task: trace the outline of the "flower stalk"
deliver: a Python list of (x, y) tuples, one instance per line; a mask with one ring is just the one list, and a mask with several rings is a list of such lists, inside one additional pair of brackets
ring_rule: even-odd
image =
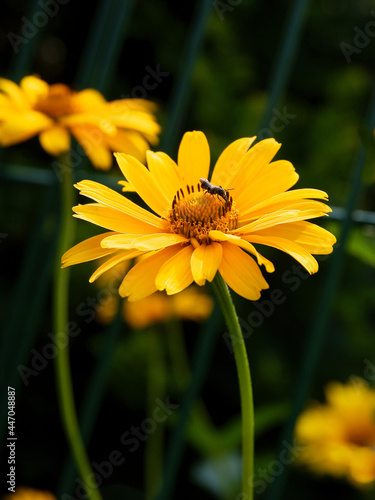
[(68, 160), (68, 155), (61, 155), (61, 162), (66, 166), (61, 182), (61, 226), (57, 248), (57, 254), (54, 275), (53, 314), (53, 324), (57, 351), (55, 367), (57, 390), (62, 421), (68, 441), (80, 475), (85, 485), (89, 500), (101, 500), (99, 489), (87, 486), (87, 478), (93, 475), (80, 432), (75, 406), (69, 358), (68, 312), (69, 270), (61, 270), (61, 256), (72, 243), (74, 231), (74, 220), (71, 214), (71, 208), (73, 204), (73, 188), (72, 170)]
[(235, 309), (228, 287), (218, 271), (213, 281), (212, 285), (225, 319), (229, 331), (230, 337), (234, 352), (240, 388), (240, 392), (242, 419), (242, 498), (249, 500), (253, 500), (253, 489), (252, 485), (254, 462), (254, 415), (253, 396), (250, 369), (244, 340)]

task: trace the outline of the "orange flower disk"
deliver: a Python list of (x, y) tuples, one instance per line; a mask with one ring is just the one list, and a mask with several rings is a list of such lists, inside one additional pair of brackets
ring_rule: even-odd
[(175, 294), (187, 288), (193, 281), (202, 286), (219, 272), (227, 283), (236, 293), (250, 300), (258, 300), (262, 289), (269, 288), (259, 268), (262, 264), (268, 272), (274, 272), (274, 265), (257, 251), (253, 244), (267, 245), (288, 253), (312, 274), (318, 270), (318, 264), (312, 254), (329, 254), (336, 239), (330, 232), (306, 220), (327, 215), (330, 209), (324, 202), (328, 198), (325, 192), (314, 189), (287, 190), (297, 182), (298, 176), (292, 164), (285, 160), (271, 161), (281, 146), (273, 139), (263, 140), (251, 147), (256, 137), (239, 139), (228, 146), (218, 158), (210, 182), (215, 186), (223, 186), (234, 191), (222, 190), (223, 196), (201, 187), (200, 178), (209, 178), (210, 150), (206, 137), (202, 132), (194, 131), (185, 133), (179, 148), (177, 165), (166, 153), (147, 151), (147, 167), (130, 155), (115, 152), (116, 160), (127, 181), (119, 181), (125, 186), (124, 191), (135, 191), (152, 210), (146, 210), (122, 195), (98, 183), (86, 180), (76, 185), (81, 194), (92, 199), (95, 203), (74, 207), (75, 216), (105, 228), (110, 231), (84, 241), (66, 252), (62, 259), (63, 267), (104, 257), (108, 259), (91, 275), (90, 282), (96, 280), (101, 274), (122, 262), (143, 255), (143, 259), (128, 272), (119, 288), (120, 295), (132, 301), (139, 300), (159, 290), (166, 290), (167, 294)]

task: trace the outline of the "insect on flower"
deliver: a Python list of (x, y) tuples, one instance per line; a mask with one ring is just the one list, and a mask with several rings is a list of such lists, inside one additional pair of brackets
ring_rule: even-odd
[(228, 190), (232, 190), (234, 188), (225, 189), (220, 186), (217, 186), (211, 183), (206, 179), (204, 178), (200, 178), (201, 186), (204, 190), (205, 188), (205, 193), (208, 193), (212, 195), (216, 195), (215, 194), (219, 197), (223, 198), (226, 203), (228, 203), (229, 199), (228, 194)]
[[(336, 238), (325, 229), (308, 221), (332, 211), (324, 202), (329, 198), (325, 192), (314, 189), (290, 189), (299, 179), (291, 162), (284, 160), (271, 161), (281, 146), (273, 139), (264, 139), (251, 147), (256, 137), (245, 137), (232, 142), (219, 156), (209, 180), (210, 150), (206, 136), (200, 131), (185, 132), (179, 147), (177, 164), (163, 152), (147, 151), (147, 167), (128, 154), (116, 152), (115, 156), (126, 181), (120, 181), (128, 191), (130, 186), (150, 208), (145, 209), (119, 193), (93, 181), (85, 180), (75, 185), (82, 195), (96, 202), (74, 207), (75, 216), (102, 227), (107, 231), (83, 241), (66, 252), (62, 258), (63, 267), (105, 257), (105, 262), (99, 266), (90, 278), (91, 283), (113, 267), (130, 259), (143, 256), (127, 273), (119, 288), (119, 295), (135, 302), (160, 290), (166, 290), (168, 295), (178, 294), (194, 281), (200, 286), (213, 281), (217, 271), (236, 293), (249, 300), (259, 300), (262, 291), (269, 287), (260, 270), (262, 265), (269, 274), (274, 271), (274, 264), (258, 252), (254, 244), (271, 246), (291, 255), (311, 274), (318, 272), (318, 264), (312, 253), (322, 255), (331, 253)], [(223, 177), (235, 192), (235, 201), (228, 191), (219, 185)]]

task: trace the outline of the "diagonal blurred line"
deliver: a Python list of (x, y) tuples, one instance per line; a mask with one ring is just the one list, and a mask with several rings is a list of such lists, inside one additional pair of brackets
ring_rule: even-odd
[(103, 93), (107, 92), (112, 82), (112, 79), (125, 36), (134, 5), (134, 0), (108, 0), (100, 2), (93, 22), (91, 28), (82, 57), (82, 61), (76, 79), (77, 86), (81, 88), (85, 86), (92, 86)]
[[(80, 413), (80, 425), (83, 442), (86, 446), (89, 443), (106, 386), (107, 378), (110, 366), (121, 330), (124, 324), (122, 320), (122, 300), (120, 300), (117, 314), (112, 323), (108, 328), (104, 336), (106, 340), (103, 350), (93, 372), (87, 388), (86, 394), (82, 404), (82, 409)], [(71, 455), (66, 460), (62, 470), (57, 492), (57, 497), (61, 498), (64, 493), (68, 493), (67, 484), (74, 490), (72, 486), (77, 475), (76, 467)]]
[(181, 58), (181, 63), (174, 87), (173, 87), (167, 111), (167, 117), (161, 140), (160, 150), (170, 154), (174, 151), (178, 139), (181, 132), (182, 125), (186, 112), (191, 86), (191, 81), (194, 69), (198, 58), (201, 45), (203, 40), (208, 19), (211, 12), (213, 4), (212, 0), (201, 0), (197, 5), (191, 29), (187, 38), (183, 54)]
[[(289, 419), (282, 434), (281, 442), (292, 443), (295, 424), (299, 414), (303, 409), (308, 399), (319, 358), (324, 342), (324, 336), (335, 296), (337, 292), (342, 271), (345, 254), (346, 245), (353, 223), (352, 215), (359, 199), (363, 185), (361, 180), (366, 154), (364, 147), (360, 145), (354, 163), (350, 183), (351, 189), (346, 206), (346, 216), (342, 223), (341, 232), (336, 248), (333, 253), (331, 265), (328, 270), (325, 286), (322, 292), (317, 313), (308, 337), (299, 373), (297, 388)], [(282, 474), (278, 476), (270, 487), (269, 500), (280, 500), (287, 481), (289, 468), (285, 468)], [(368, 111), (366, 122), (367, 127), (373, 131), (375, 124), (375, 83), (374, 83), (372, 96)]]
[(307, 16), (310, 0), (296, 0), (293, 5), (284, 28), (280, 43), (280, 49), (276, 54), (270, 76), (270, 80), (267, 105), (260, 124), (259, 131), (268, 127), (273, 114), (273, 109), (277, 107), (285, 91), (287, 84), (299, 45), (299, 42), (305, 22)]

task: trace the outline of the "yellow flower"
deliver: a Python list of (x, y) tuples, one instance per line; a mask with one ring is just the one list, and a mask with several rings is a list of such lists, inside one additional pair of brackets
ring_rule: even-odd
[(15, 493), (4, 495), (3, 500), (56, 500), (56, 498), (53, 494), (48, 491), (43, 490), (39, 490), (27, 487), (17, 487)]
[(175, 294), (185, 289), (194, 281), (201, 286), (212, 280), (218, 270), (230, 288), (250, 301), (259, 299), (261, 290), (269, 287), (256, 264), (263, 265), (269, 273), (274, 270), (273, 264), (259, 253), (252, 244), (257, 243), (277, 248), (291, 255), (311, 273), (318, 271), (318, 263), (311, 254), (329, 254), (336, 237), (324, 229), (305, 220), (328, 214), (330, 209), (325, 203), (310, 199), (327, 200), (326, 193), (313, 189), (286, 190), (296, 183), (298, 176), (290, 162), (281, 160), (270, 163), (280, 146), (274, 139), (266, 139), (249, 148), (256, 137), (239, 139), (228, 146), (220, 156), (215, 166), (211, 180), (214, 185), (221, 185), (234, 191), (219, 190), (219, 195), (201, 188), (201, 180), (209, 177), (210, 151), (206, 137), (202, 132), (195, 131), (185, 133), (179, 148), (177, 164), (163, 152), (147, 152), (148, 169), (134, 158), (122, 153), (114, 153), (127, 182), (119, 181), (125, 185), (125, 191), (135, 190), (152, 211), (148, 211), (116, 192), (98, 183), (86, 180), (76, 185), (81, 194), (97, 202), (74, 207), (76, 217), (106, 228), (110, 231), (83, 241), (65, 253), (62, 259), (63, 267), (103, 257), (110, 258), (91, 275), (90, 282), (94, 281), (103, 273), (121, 262), (145, 254), (146, 258), (132, 267), (123, 280), (119, 288), (120, 295), (134, 302), (160, 290), (166, 290), (167, 294)]
[(128, 153), (143, 161), (150, 144), (157, 144), (160, 128), (153, 115), (154, 106), (151, 102), (140, 99), (125, 99), (109, 102), (96, 90), (88, 89), (78, 92), (72, 90), (64, 84), (55, 84), (50, 86), (44, 81), (34, 76), (27, 76), (22, 79), (19, 86), (10, 80), (0, 78), (0, 142), (2, 146), (10, 146), (27, 140), (37, 135), (43, 148), (51, 155), (57, 155), (69, 151), (71, 143), (70, 133), (76, 138), (95, 167), (106, 170), (110, 168), (113, 162), (112, 151), (120, 150)]
[(360, 485), (368, 484), (375, 480), (375, 390), (367, 386), (364, 381), (356, 379), (354, 384), (330, 383), (326, 389), (326, 405), (317, 404), (306, 410), (300, 416), (296, 425), (296, 438), (298, 443), (304, 447), (298, 458), (300, 462), (306, 465), (316, 473), (332, 475), (338, 477), (344, 477), (355, 484)]

